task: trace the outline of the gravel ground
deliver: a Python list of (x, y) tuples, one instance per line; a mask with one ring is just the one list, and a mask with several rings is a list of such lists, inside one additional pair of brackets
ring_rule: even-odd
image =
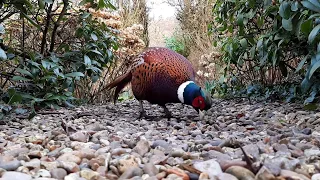
[[(320, 113), (303, 110), (300, 105), (292, 104), (268, 103), (257, 103), (252, 105), (245, 101), (240, 102), (215, 100), (213, 108), (208, 111), (204, 121), (199, 121), (197, 114), (191, 107), (178, 104), (168, 106), (175, 118), (169, 120), (160, 117), (150, 120), (138, 120), (139, 105), (137, 101), (129, 100), (121, 103), (91, 106), (82, 106), (71, 110), (63, 109), (53, 112), (44, 112), (29, 120), (14, 115), (0, 127), (0, 180), (58, 179), (73, 180), (135, 179), (152, 180), (160, 179), (173, 180), (203, 180), (207, 179), (222, 180), (272, 180), (320, 180)], [(158, 116), (164, 115), (160, 106), (146, 104), (145, 109), (149, 115)]]

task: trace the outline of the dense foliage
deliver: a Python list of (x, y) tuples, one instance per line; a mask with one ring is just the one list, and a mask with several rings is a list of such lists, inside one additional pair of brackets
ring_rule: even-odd
[[(313, 102), (319, 91), (320, 85), (319, 78), (320, 56), (319, 32), (320, 28), (320, 4), (318, 0), (295, 1), (260, 0), (256, 1), (251, 0), (247, 1), (239, 0), (217, 0), (213, 10), (214, 14), (216, 18), (210, 26), (211, 32), (220, 34), (220, 41), (213, 43), (221, 47), (223, 67), (221, 73), (221, 80), (210, 85), (223, 93), (230, 89), (234, 92), (251, 94), (254, 92), (263, 92), (268, 96), (274, 91), (287, 98), (287, 101), (291, 101), (303, 95), (306, 104)], [(247, 90), (242, 88), (247, 86)]]
[(166, 47), (173, 50), (186, 57), (189, 55), (189, 51), (186, 45), (186, 42), (185, 37), (181, 36), (179, 32), (178, 34), (177, 31), (170, 37), (165, 37), (165, 43)]
[[(116, 35), (117, 30), (110, 27), (93, 17), (91, 12), (83, 6), (83, 9), (73, 7), (73, 3), (68, 0), (36, 0), (38, 1), (28, 0), (19, 1), (11, 0), (0, 1), (0, 66), (1, 70), (0, 79), (1, 90), (0, 109), (4, 113), (12, 109), (10, 105), (19, 104), (25, 104), (32, 108), (31, 118), (35, 113), (35, 107), (56, 107), (59, 105), (71, 106), (74, 101), (74, 91), (77, 86), (80, 79), (89, 79), (93, 82), (97, 81), (100, 76), (102, 71), (114, 58), (113, 51), (118, 49), (118, 44)], [(105, 8), (114, 9), (113, 5), (107, 0), (84, 0), (79, 4), (88, 5), (96, 10)]]

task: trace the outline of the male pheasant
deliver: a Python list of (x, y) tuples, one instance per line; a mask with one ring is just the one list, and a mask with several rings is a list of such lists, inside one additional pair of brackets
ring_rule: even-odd
[(132, 90), (135, 97), (140, 103), (140, 117), (147, 117), (146, 113), (143, 107), (142, 101), (146, 100), (152, 104), (157, 104), (163, 107), (166, 117), (172, 117), (170, 112), (165, 105), (168, 103), (183, 103), (191, 106), (199, 113), (200, 117), (204, 115), (204, 110), (208, 110), (212, 104), (211, 97), (206, 94), (195, 82), (195, 72), (190, 62), (183, 56), (169, 49), (153, 47), (147, 49), (136, 57), (127, 73), (117, 78), (111, 83), (106, 86), (106, 89), (110, 89), (116, 87), (114, 98), (114, 103), (116, 102), (119, 93), (127, 84), (131, 82)]

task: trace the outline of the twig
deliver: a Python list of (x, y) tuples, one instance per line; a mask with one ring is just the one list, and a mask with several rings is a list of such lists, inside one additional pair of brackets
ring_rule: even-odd
[(45, 30), (44, 28), (43, 35), (41, 44), (41, 48), (40, 52), (43, 56), (44, 55), (44, 51), (45, 47), (47, 34), (49, 29), (51, 16), (52, 6), (53, 8), (53, 2), (48, 8), (47, 13), (47, 17), (45, 25)]
[(51, 36), (51, 42), (49, 52), (52, 52), (54, 48), (55, 40), (55, 39), (57, 32), (56, 32), (60, 24), (60, 22), (65, 14), (67, 10), (68, 2), (68, 0), (63, 0), (63, 8), (56, 22), (54, 22), (54, 25)]

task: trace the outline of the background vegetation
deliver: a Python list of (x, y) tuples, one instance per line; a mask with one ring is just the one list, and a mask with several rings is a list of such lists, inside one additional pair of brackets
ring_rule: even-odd
[[(144, 41), (139, 37), (143, 32), (143, 26), (129, 23), (123, 24), (122, 18), (127, 17), (129, 12), (118, 12), (116, 7), (108, 0), (83, 0), (77, 5), (76, 1), (62, 0), (26, 0), (20, 1), (9, 0), (0, 2), (0, 85), (0, 118), (11, 111), (18, 113), (23, 113), (31, 108), (30, 118), (35, 115), (37, 109), (44, 108), (57, 108), (61, 106), (71, 107), (76, 103), (105, 101), (109, 94), (97, 93), (112, 79), (125, 71), (131, 57), (145, 47)], [(137, 23), (142, 15), (139, 14)], [(141, 9), (145, 9), (141, 4)]]
[[(146, 0), (83, 0), (79, 2), (71, 0), (0, 0), (0, 118), (7, 113), (14, 111), (19, 114), (30, 110), (30, 117), (34, 116), (37, 109), (46, 108), (57, 108), (61, 106), (71, 107), (75, 104), (86, 103), (102, 103), (109, 100), (111, 92), (101, 92), (110, 81), (126, 71), (134, 56), (149, 44), (148, 26), (149, 22)], [(176, 0), (167, 2), (177, 9), (176, 17), (180, 27), (176, 29), (172, 36), (165, 39), (166, 46), (187, 57), (194, 64), (198, 76), (196, 80), (215, 96), (224, 97), (249, 97), (264, 100), (279, 100), (287, 102), (303, 101), (307, 108), (314, 110), (320, 88), (319, 68), (320, 64), (320, 46), (319, 42), (320, 20), (320, 3), (316, 0), (295, 1), (261, 0), (257, 1), (227, 0)], [(119, 100), (130, 98), (130, 93), (125, 92)]]
[[(183, 36), (193, 37), (191, 42), (200, 42), (195, 45), (185, 43), (187, 49), (202, 47), (208, 50), (207, 53), (190, 50), (196, 54), (197, 60), (189, 56), (189, 58), (197, 63), (199, 67), (198, 75), (205, 78), (207, 89), (215, 95), (223, 97), (252, 97), (290, 102), (297, 100), (303, 100), (305, 105), (312, 109), (316, 107), (311, 103), (316, 102), (319, 89), (319, 79), (320, 55), (319, 32), (320, 2), (315, 0), (299, 1), (264, 0), (256, 1), (229, 0), (225, 1), (177, 0), (174, 4), (177, 8)], [(196, 41), (202, 38), (206, 41)], [(205, 43), (208, 39), (211, 43)]]

